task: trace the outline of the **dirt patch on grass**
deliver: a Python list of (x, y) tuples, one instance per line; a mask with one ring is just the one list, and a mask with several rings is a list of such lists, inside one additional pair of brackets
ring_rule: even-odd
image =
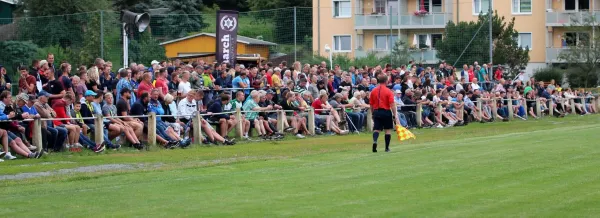
[(126, 170), (132, 170), (154, 168), (158, 168), (164, 165), (161, 163), (154, 163), (152, 164), (109, 164), (89, 166), (84, 166), (75, 168), (55, 170), (55, 171), (34, 172), (30, 173), (22, 173), (11, 175), (0, 175), (0, 181), (7, 180), (18, 180), (34, 178), (50, 176), (62, 175), (80, 173), (89, 173), (105, 171)]

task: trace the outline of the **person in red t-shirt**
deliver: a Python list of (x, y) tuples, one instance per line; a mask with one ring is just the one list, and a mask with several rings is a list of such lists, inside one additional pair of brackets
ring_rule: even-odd
[(139, 99), (142, 93), (151, 93), (149, 92), (153, 89), (152, 82), (152, 76), (148, 73), (144, 73), (142, 77), (142, 80), (139, 85), (138, 88), (136, 95), (138, 98)]
[[(74, 146), (77, 147), (83, 147), (79, 143), (79, 134), (81, 130), (79, 126), (75, 124), (71, 124), (69, 120), (53, 120), (54, 125), (66, 128), (68, 132), (68, 142), (67, 146), (70, 147)], [(70, 94), (66, 94), (62, 99), (57, 99), (53, 100), (52, 104), (52, 108), (56, 114), (56, 118), (68, 118), (66, 110), (66, 106), (71, 104), (73, 98)]]
[(499, 65), (494, 74), (494, 76), (495, 80), (500, 81), (498, 80), (502, 79), (503, 73), (502, 69)]
[(19, 70), (20, 70), (21, 77), (19, 80), (19, 86), (20, 92), (30, 94), (35, 94), (36, 92), (36, 79), (34, 76), (30, 75), (26, 66), (22, 66)]
[(372, 152), (377, 152), (377, 140), (379, 136), (379, 132), (385, 130), (385, 142), (386, 152), (390, 152), (389, 146), (391, 139), (391, 132), (394, 127), (394, 118), (399, 125), (399, 119), (395, 105), (393, 92), (388, 88), (386, 86), (387, 76), (384, 74), (379, 74), (377, 78), (378, 86), (373, 89), (370, 94), (369, 101), (370, 106), (373, 110), (373, 118), (374, 124), (373, 131), (373, 143)]
[(165, 69), (166, 68), (163, 68), (159, 70), (155, 76), (156, 76), (156, 81), (154, 85), (154, 87), (160, 90), (161, 91), (160, 94), (161, 97), (167, 94), (168, 94), (168, 84), (167, 86), (168, 81), (166, 78), (167, 73)]
[[(324, 93), (318, 97), (311, 105), (314, 109), (316, 119), (322, 122), (324, 121), (326, 125), (326, 128), (327, 132), (333, 131), (334, 132), (341, 135), (346, 134), (349, 132), (346, 130), (341, 130), (338, 126), (336, 122), (332, 122), (333, 118), (335, 117), (331, 114), (335, 112), (332, 108), (327, 102), (328, 96), (326, 93)], [(327, 113), (329, 112), (330, 114)]]

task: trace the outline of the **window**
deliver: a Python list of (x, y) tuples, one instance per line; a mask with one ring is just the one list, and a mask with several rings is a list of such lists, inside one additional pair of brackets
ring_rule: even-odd
[[(375, 47), (374, 45), (375, 50), (382, 50), (386, 51), (393, 47), (398, 39), (398, 36), (396, 35), (392, 35), (390, 39), (390, 35), (376, 35), (375, 34), (374, 39)], [(390, 41), (391, 38), (391, 43)]]
[(347, 18), (351, 17), (351, 2), (348, 0), (335, 0), (333, 1), (334, 5), (334, 9), (333, 14), (334, 17), (343, 18)]
[(477, 15), (480, 13), (486, 14), (489, 10), (490, 4), (489, 5), (490, 1), (488, 0), (473, 0), (473, 14)]
[(565, 36), (562, 43), (564, 47), (569, 46), (578, 46), (589, 44), (590, 40), (590, 34), (585, 32), (578, 32), (580, 33), (574, 32), (567, 32), (569, 33), (565, 33)]
[(532, 0), (513, 0), (512, 5), (513, 6), (512, 13), (517, 14), (521, 13), (530, 14), (532, 11)]
[(437, 44), (442, 41), (442, 34), (431, 34), (432, 43), (432, 47), (435, 48), (437, 48)]
[(427, 43), (428, 35), (418, 35), (418, 48), (422, 49), (426, 49), (429, 48), (428, 41)]
[(584, 10), (585, 11), (590, 9), (590, 1), (588, 0), (573, 0), (569, 1), (563, 1), (565, 2), (564, 5), (565, 10), (570, 11), (580, 11)]
[(342, 35), (338, 36), (334, 36), (333, 38), (334, 50), (332, 51), (337, 52), (350, 52), (351, 50), (351, 36), (349, 35)]
[(418, 2), (416, 10), (420, 10), (421, 8), (422, 1), (425, 1), (423, 2), (425, 10), (425, 11), (435, 13), (441, 13), (442, 11), (442, 0), (423, 0), (418, 0)]
[(529, 48), (531, 51), (532, 47), (532, 34), (530, 33), (519, 33), (517, 38), (518, 46), (524, 49), (525, 48)]
[(374, 13), (376, 13), (385, 14), (386, 12), (387, 7), (386, 5), (387, 1), (385, 0), (375, 0), (374, 3)]

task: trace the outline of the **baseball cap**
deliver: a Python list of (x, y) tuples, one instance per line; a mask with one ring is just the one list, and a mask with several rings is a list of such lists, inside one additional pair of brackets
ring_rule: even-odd
[(151, 65), (159, 64), (160, 63), (156, 60), (152, 60), (154, 61), (151, 61)]
[(51, 94), (43, 90), (41, 91), (37, 94), (37, 96), (38, 98), (43, 96), (44, 97), (49, 97), (50, 95)]
[(245, 66), (242, 64), (241, 64), (238, 66), (242, 69), (245, 69)]
[(395, 93), (397, 94), (401, 94), (402, 93), (401, 90), (396, 90)]
[(86, 97), (91, 96), (95, 96), (98, 94), (90, 90), (87, 90), (84, 95)]
[(275, 92), (273, 90), (269, 89), (266, 91), (266, 94), (275, 94)]

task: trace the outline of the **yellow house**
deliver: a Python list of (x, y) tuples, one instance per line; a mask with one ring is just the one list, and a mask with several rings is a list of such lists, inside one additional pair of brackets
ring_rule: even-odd
[[(177, 58), (185, 59), (192, 57), (208, 57), (214, 59), (216, 48), (216, 37), (214, 33), (200, 33), (197, 34), (161, 43), (159, 44), (164, 47), (166, 51), (166, 55), (168, 59)], [(237, 35), (237, 52), (238, 56), (251, 56), (255, 57), (258, 56), (265, 59), (269, 59), (269, 46), (275, 46), (278, 44), (257, 39)]]
[[(361, 57), (372, 51), (382, 55), (390, 53), (390, 40), (403, 39), (412, 47), (419, 47), (419, 51), (411, 52), (412, 59), (425, 63), (437, 63), (435, 45), (437, 40), (441, 40), (446, 23), (450, 21), (473, 21), (477, 20), (479, 13), (486, 13), (492, 1), (492, 9), (508, 20), (515, 18), (515, 28), (519, 33), (518, 42), (521, 46), (530, 48), (530, 62), (525, 70), (530, 73), (535, 69), (557, 62), (557, 56), (563, 48), (595, 34), (592, 30), (582, 33), (569, 33), (566, 26), (573, 24), (570, 19), (576, 18), (580, 19), (585, 14), (592, 13), (600, 17), (600, 0), (330, 0), (313, 0), (313, 49), (321, 55), (326, 56), (325, 45), (329, 46), (334, 54), (345, 54), (351, 57)], [(427, 14), (418, 16), (414, 14), (421, 9), (421, 1)], [(564, 40), (565, 35), (575, 40)], [(481, 60), (482, 63), (489, 60)]]

